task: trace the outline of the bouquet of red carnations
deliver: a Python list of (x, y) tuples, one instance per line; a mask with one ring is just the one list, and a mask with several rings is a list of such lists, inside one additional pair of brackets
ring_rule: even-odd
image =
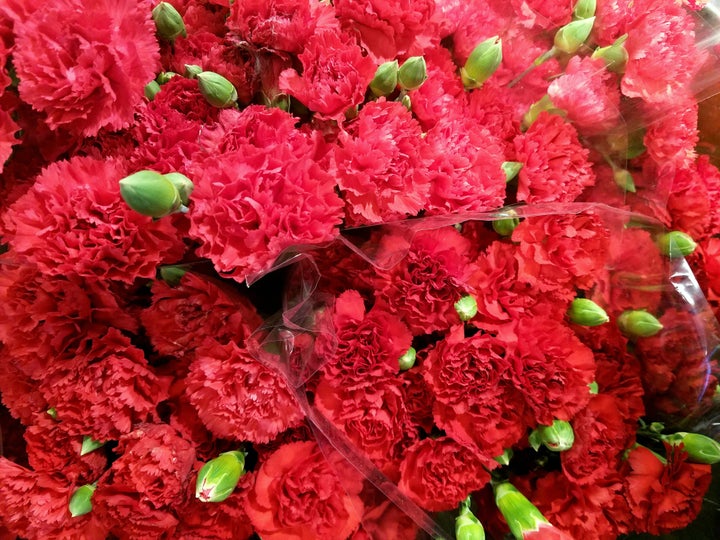
[(708, 155), (698, 155), (698, 101), (717, 84), (714, 10), (673, 0), (611, 1), (385, 0), (62, 0), (41, 4), (27, 0), (0, 2), (0, 435), (0, 538), (410, 539), (427, 535), (446, 538), (612, 538), (634, 532), (664, 533), (687, 526), (698, 514), (720, 452), (716, 425), (720, 289), (720, 174)]

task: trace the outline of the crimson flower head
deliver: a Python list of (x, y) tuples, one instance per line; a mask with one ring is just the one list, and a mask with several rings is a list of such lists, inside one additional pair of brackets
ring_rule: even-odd
[(143, 89), (146, 83), (154, 77), (159, 65), (159, 52), (155, 34), (155, 28), (145, 4), (136, 0), (60, 0), (41, 4), (27, 17), (17, 16), (15, 23), (15, 47), (13, 61), (20, 82), (19, 91), (22, 99), (47, 115), (47, 123), (53, 129), (64, 128), (87, 137), (94, 135), (103, 127), (120, 129), (132, 123), (135, 106), (143, 99)]

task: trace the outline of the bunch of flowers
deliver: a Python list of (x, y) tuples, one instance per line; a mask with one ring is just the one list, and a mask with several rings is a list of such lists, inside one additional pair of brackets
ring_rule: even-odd
[[(457, 538), (500, 537), (508, 531), (518, 538), (612, 538), (633, 531), (661, 533), (683, 527), (696, 516), (720, 447), (690, 427), (714, 405), (717, 380), (711, 352), (718, 340), (713, 314), (720, 310), (720, 171), (698, 153), (696, 82), (715, 62), (715, 51), (697, 46), (700, 23), (695, 2), (583, 0), (569, 1), (199, 0), (61, 0), (0, 2), (0, 348), (0, 538), (356, 538), (414, 538), (416, 534), (453, 535), (443, 520), (454, 517)], [(306, 261), (282, 283), (265, 273), (297, 260)]]

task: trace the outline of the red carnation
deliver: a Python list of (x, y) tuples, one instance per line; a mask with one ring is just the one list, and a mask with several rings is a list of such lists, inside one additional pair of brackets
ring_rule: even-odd
[(684, 231), (697, 241), (701, 241), (704, 237), (707, 230), (716, 225), (712, 221), (711, 202), (705, 180), (698, 167), (694, 163), (688, 168), (683, 168), (675, 171), (672, 187), (667, 202), (668, 211), (672, 217), (671, 229)]
[(516, 24), (528, 27), (547, 30), (556, 28), (564, 25), (571, 21), (574, 2), (571, 0), (511, 0), (510, 2), (514, 9), (518, 17)]
[(356, 121), (349, 126), (347, 132), (341, 132), (335, 154), (337, 181), (346, 202), (346, 217), (348, 225), (360, 225), (402, 219), (416, 214), (425, 207), (431, 186), (431, 179), (428, 169), (430, 148), (424, 138), (420, 125), (401, 103), (381, 100), (369, 103), (362, 108)]
[[(352, 536), (352, 540), (372, 540), (380, 538), (387, 540), (403, 540), (407, 538), (416, 538), (418, 531), (418, 525), (404, 512), (394, 504), (387, 500), (382, 496), (377, 496), (380, 502), (375, 506), (370, 508), (366, 506), (366, 510), (363, 515), (361, 525), (357, 532)], [(367, 498), (364, 492), (363, 498), (367, 505)]]
[(15, 46), (13, 60), (20, 82), (20, 97), (35, 109), (47, 113), (47, 124), (54, 129), (62, 127), (85, 136), (94, 135), (104, 126), (114, 129), (124, 128), (132, 122), (135, 106), (142, 100), (144, 84), (153, 79), (159, 67), (159, 54), (154, 25), (146, 6), (134, 0), (98, 0), (89, 4), (80, 0), (61, 0), (54, 2), (41, 4), (26, 18), (18, 18), (15, 22)]
[(154, 417), (157, 404), (164, 399), (165, 391), (160, 382), (148, 366), (142, 351), (131, 345), (129, 339), (112, 327), (103, 337), (94, 339), (77, 350), (74, 357), (57, 359), (50, 367), (41, 383), (41, 390), (50, 405), (56, 409), (63, 430), (74, 436), (86, 435), (100, 441), (113, 440), (132, 430), (134, 425)]
[[(695, 148), (699, 140), (698, 123), (698, 106), (696, 98), (688, 94), (681, 96), (675, 96), (671, 104), (664, 104), (657, 106), (651, 105), (644, 107), (644, 114), (649, 124), (642, 139), (647, 151), (647, 156), (652, 159), (653, 167), (647, 166), (649, 179), (644, 181), (652, 188), (660, 182), (655, 176), (663, 176), (671, 178), (676, 168), (689, 168), (694, 166), (697, 156)], [(661, 190), (669, 190), (671, 185), (663, 185)], [(664, 191), (657, 195), (661, 197), (665, 195)], [(644, 180), (641, 176), (640, 181)]]
[(312, 35), (308, 40), (303, 51), (299, 56), (303, 68), (302, 75), (293, 69), (284, 70), (280, 75), (279, 88), (300, 101), (311, 110), (326, 118), (340, 119), (346, 110), (363, 102), (366, 90), (375, 73), (376, 66), (370, 58), (362, 55), (362, 51), (351, 37), (333, 30), (325, 30)]
[(35, 414), (39, 411), (44, 411), (48, 409), (47, 403), (39, 388), (40, 382), (30, 377), (14, 364), (13, 358), (8, 348), (0, 345), (0, 396), (4, 405), (9, 411), (12, 416), (20, 420), (23, 424), (28, 425), (32, 424)]
[[(2, 173), (5, 164), (12, 153), (12, 147), (21, 142), (15, 135), (20, 128), (13, 120), (9, 113), (1, 109), (0, 110), (0, 173)], [(0, 62), (3, 60), (0, 54)], [(0, 70), (0, 76), (3, 74)], [(0, 40), (0, 47), (2, 42)]]
[(197, 410), (199, 416), (208, 429), (218, 437), (240, 441), (247, 440), (260, 443), (268, 442), (283, 431), (300, 423), (304, 417), (282, 376), (261, 364), (246, 351), (232, 342), (223, 346), (208, 339), (205, 345), (196, 351), (196, 357), (185, 380), (187, 395)]
[(588, 160), (589, 151), (580, 144), (576, 129), (557, 115), (543, 112), (524, 134), (519, 135), (515, 140), (516, 160), (524, 164), (519, 174), (518, 200), (529, 203), (548, 202), (571, 202), (577, 198), (586, 187), (592, 186), (596, 181), (591, 164)]
[(249, 493), (246, 511), (257, 533), (265, 540), (303, 540), (307, 539), (328, 540), (346, 538), (358, 527), (364, 504), (358, 496), (362, 489), (362, 481), (355, 469), (337, 455), (333, 454), (325, 458), (315, 442), (297, 442), (282, 446), (263, 463), (258, 470), (254, 487)]
[(134, 538), (158, 539), (170, 536), (179, 522), (177, 512), (188, 498), (188, 483), (194, 481), (192, 474), (195, 461), (195, 454), (192, 444), (183, 438), (172, 428), (164, 424), (141, 424), (132, 432), (122, 437), (116, 450), (120, 455), (100, 481), (93, 496), (93, 511), (112, 529), (112, 533), (124, 540)]
[(520, 122), (514, 109), (515, 105), (505, 86), (501, 86), (492, 80), (488, 80), (481, 88), (475, 90), (468, 95), (468, 107), (467, 114), (487, 129), (496, 137), (503, 142), (507, 161), (515, 158), (515, 151), (513, 140), (520, 132)]
[(44, 169), (28, 192), (14, 203), (3, 217), (9, 243), (19, 262), (35, 264), (41, 272), (51, 275), (74, 274), (103, 281), (111, 279), (131, 284), (136, 278), (155, 278), (157, 265), (175, 261), (182, 255), (185, 246), (168, 218), (155, 221), (130, 209), (121, 199), (118, 181), (128, 174), (125, 166), (117, 160), (103, 161), (76, 156), (69, 161), (57, 162)]
[(408, 449), (400, 468), (401, 477), (398, 488), (419, 505), (429, 511), (441, 511), (452, 510), (472, 492), (480, 489), (490, 481), (490, 475), (485, 467), (491, 464), (480, 459), (474, 448), (463, 445), (448, 437), (441, 437), (436, 439), (430, 438), (418, 442)]
[(422, 52), (418, 43), (435, 9), (435, 3), (431, 0), (404, 0), (396, 2), (387, 2), (383, 0), (336, 0), (334, 4), (336, 13), (345, 28), (359, 34), (364, 45), (379, 61), (390, 60), (400, 56), (410, 56)]
[(435, 395), (434, 415), (436, 424), (451, 437), (459, 442), (477, 445), (477, 452), (489, 459), (502, 454), (504, 450), (517, 443), (526, 431), (526, 407), (522, 397), (510, 379), (511, 362), (503, 343), (489, 334), (479, 333), (469, 338), (463, 338), (463, 328), (458, 326), (429, 352), (422, 365), (425, 379)]
[(177, 285), (173, 286), (162, 280), (155, 281), (152, 286), (152, 305), (142, 312), (141, 318), (147, 334), (155, 350), (164, 355), (179, 357), (190, 354), (209, 336), (222, 345), (232, 341), (240, 344), (260, 325), (261, 321), (254, 308), (246, 298), (220, 282), (188, 271), (182, 277)]

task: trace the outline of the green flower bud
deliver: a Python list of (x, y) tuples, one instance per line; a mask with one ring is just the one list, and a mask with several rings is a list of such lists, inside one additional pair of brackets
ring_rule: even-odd
[(419, 88), (427, 78), (427, 69), (424, 57), (421, 56), (409, 57), (398, 70), (397, 75), (399, 86), (405, 90), (413, 90)]
[(474, 297), (470, 295), (466, 295), (459, 300), (454, 304), (455, 309), (459, 316), (462, 321), (467, 321), (473, 318), (477, 313), (478, 309), (477, 302)]
[(412, 111), (412, 103), (411, 99), (409, 95), (406, 94), (401, 97), (400, 102), (407, 110)]
[(594, 381), (588, 384), (590, 394), (595, 395), (599, 394), (599, 387), (598, 382)]
[(530, 434), (529, 441), (534, 450), (538, 450), (540, 445), (544, 445), (547, 449), (556, 452), (568, 451), (572, 446), (574, 442), (574, 432), (572, 427), (569, 422), (555, 419), (551, 426), (539, 426)]
[(541, 112), (546, 112), (559, 111), (552, 102), (549, 96), (546, 94), (539, 100), (530, 106), (530, 107), (523, 117), (521, 125), (523, 130), (527, 130), (537, 119)]
[(512, 448), (506, 448), (500, 456), (493, 457), (494, 460), (504, 466), (508, 466), (513, 456), (513, 452)]
[(162, 72), (157, 75), (156, 80), (157, 84), (163, 85), (167, 83), (174, 77), (178, 75), (177, 73), (173, 72)]
[(605, 63), (608, 70), (612, 72), (620, 74), (624, 73), (628, 58), (628, 53), (624, 46), (624, 42), (627, 40), (628, 34), (624, 34), (617, 39), (614, 43), (608, 46), (598, 48), (593, 52), (592, 57), (594, 59), (601, 58)]
[(506, 178), (506, 182), (509, 182), (514, 179), (523, 167), (523, 163), (514, 161), (504, 161), (501, 166)]
[(200, 91), (208, 102), (215, 107), (221, 108), (230, 107), (234, 105), (238, 97), (236, 89), (230, 81), (221, 75), (208, 71), (204, 71), (196, 75), (199, 85)]
[(287, 94), (281, 93), (277, 93), (269, 102), (268, 107), (281, 109), (286, 112), (289, 112), (291, 108), (291, 98)]
[(88, 436), (84, 436), (83, 439), (81, 448), (80, 455), (83, 456), (96, 450), (97, 449), (102, 447), (106, 443), (97, 441), (92, 438)]
[(502, 41), (497, 35), (482, 42), (475, 47), (469, 56), (464, 66), (461, 70), (461, 79), (466, 89), (470, 89), (479, 88), (484, 82), (488, 80), (497, 69), (502, 61)]
[(151, 102), (157, 94), (161, 89), (160, 85), (154, 80), (148, 83), (144, 88), (144, 94), (146, 98)]
[(568, 311), (568, 316), (572, 322), (579, 325), (592, 327), (601, 325), (608, 322), (609, 318), (607, 314), (601, 307), (591, 300), (583, 298), (577, 298), (573, 300)]
[(189, 178), (182, 174), (177, 172), (172, 172), (164, 175), (174, 186), (177, 190), (183, 205), (188, 205), (190, 195), (194, 188), (194, 184)]
[(56, 409), (54, 408), (49, 408), (46, 412), (52, 419), (56, 420), (58, 419), (58, 415)]
[(485, 540), (485, 532), (481, 523), (477, 518), (470, 510), (468, 506), (463, 504), (461, 508), (460, 512), (455, 521), (455, 534), (456, 540)]
[(663, 326), (655, 317), (646, 311), (642, 310), (629, 310), (622, 313), (618, 319), (618, 325), (622, 332), (633, 337), (650, 337), (662, 330)]
[(689, 235), (680, 231), (672, 231), (660, 236), (657, 241), (658, 249), (666, 256), (672, 258), (680, 258), (691, 254), (696, 249), (697, 245)]
[(517, 214), (514, 210), (510, 210), (505, 213), (509, 216), (502, 219), (496, 220), (492, 222), (492, 226), (496, 233), (502, 236), (511, 236), (514, 230), (519, 224), (519, 217), (518, 219)]
[(182, 268), (178, 266), (162, 266), (159, 271), (161, 279), (167, 283), (172, 286), (178, 285), (181, 279), (187, 272)]
[(668, 443), (674, 445), (678, 445), (682, 444), (689, 457), (688, 461), (696, 463), (707, 464), (712, 465), (720, 463), (720, 442), (701, 434), (684, 432), (679, 432), (674, 434), (661, 437)]
[(190, 64), (185, 64), (184, 66), (185, 70), (184, 74), (186, 78), (195, 79), (197, 75), (201, 73), (203, 70), (201, 66)]
[(173, 42), (178, 36), (187, 37), (185, 25), (181, 15), (172, 5), (167, 2), (160, 2), (152, 11), (152, 17), (156, 25), (158, 35), (163, 39)]
[(554, 39), (554, 48), (559, 50), (568, 54), (573, 54), (578, 51), (587, 39), (590, 34), (594, 23), (595, 16), (584, 19), (573, 21), (560, 28), (556, 33)]
[(132, 209), (141, 214), (155, 218), (166, 216), (178, 210), (182, 204), (180, 195), (172, 182), (163, 175), (154, 171), (142, 170), (119, 181), (121, 196)]
[(399, 359), (399, 368), (404, 371), (409, 369), (413, 367), (415, 363), (416, 359), (416, 350), (411, 346)]
[(244, 474), (245, 454), (238, 451), (229, 451), (221, 454), (217, 457), (207, 462), (199, 471), (196, 483), (196, 498), (203, 502), (222, 502), (232, 494), (240, 478)]
[(509, 527), (511, 532), (517, 540), (522, 540), (525, 533), (534, 532), (538, 531), (541, 527), (552, 527), (548, 521), (536, 507), (520, 492), (509, 482), (502, 482), (493, 485), (496, 505), (505, 519)]
[(375, 75), (369, 86), (370, 90), (376, 97), (385, 96), (392, 93), (398, 85), (398, 61), (394, 60), (381, 64), (377, 69)]
[(634, 178), (630, 172), (623, 168), (613, 167), (613, 175), (615, 183), (624, 190), (629, 192), (636, 193), (636, 188), (634, 182)]
[(92, 497), (96, 488), (93, 484), (87, 484), (78, 488), (71, 497), (68, 506), (68, 510), (73, 518), (87, 514), (92, 511)]
[(577, 20), (580, 19), (586, 19), (594, 16), (596, 11), (596, 0), (578, 0), (574, 7), (573, 14), (573, 18)]

